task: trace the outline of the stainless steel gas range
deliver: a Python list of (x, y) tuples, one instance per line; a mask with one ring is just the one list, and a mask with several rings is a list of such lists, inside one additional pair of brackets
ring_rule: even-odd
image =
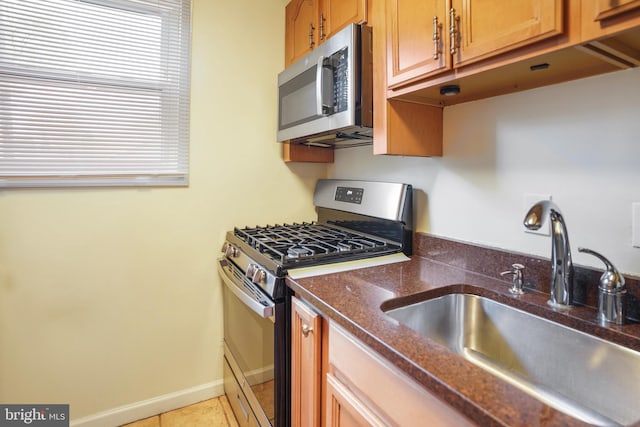
[(218, 264), (218, 269), (225, 285), (223, 293), (224, 325), (224, 389), (240, 426), (290, 427), (290, 350), (291, 292), (285, 284), (285, 276), (302, 277), (369, 265), (405, 261), (412, 251), (413, 226), (412, 187), (408, 184), (346, 180), (319, 180), (316, 186), (314, 200), (318, 221), (257, 227), (236, 228), (227, 233)]

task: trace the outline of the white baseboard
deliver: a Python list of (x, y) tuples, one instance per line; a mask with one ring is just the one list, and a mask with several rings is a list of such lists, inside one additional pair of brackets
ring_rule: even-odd
[(219, 396), (223, 394), (223, 381), (219, 380), (183, 390), (122, 406), (70, 421), (70, 427), (93, 427), (118, 426), (149, 417)]
[(261, 384), (274, 379), (274, 366), (273, 364), (262, 368), (256, 369), (252, 371), (244, 372), (245, 377), (249, 384)]

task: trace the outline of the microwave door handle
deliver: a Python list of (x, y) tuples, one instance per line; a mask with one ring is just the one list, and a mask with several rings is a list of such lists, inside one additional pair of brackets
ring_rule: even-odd
[(316, 110), (317, 116), (328, 116), (333, 114), (333, 79), (334, 79), (332, 66), (325, 66), (325, 62), (327, 62), (327, 58), (321, 55), (317, 62), (316, 75)]
[(325, 115), (330, 115), (334, 114), (334, 68), (331, 64), (331, 60), (325, 59), (325, 63), (323, 67), (323, 110)]
[(324, 75), (323, 77), (324, 56), (319, 56), (316, 67), (316, 113), (319, 117), (324, 115), (324, 101), (323, 97), (324, 91), (323, 85)]

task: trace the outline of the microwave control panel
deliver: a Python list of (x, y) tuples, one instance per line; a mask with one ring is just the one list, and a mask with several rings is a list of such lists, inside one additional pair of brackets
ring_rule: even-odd
[(334, 113), (345, 111), (348, 109), (348, 48), (346, 47), (331, 55), (331, 64), (333, 68), (334, 109)]

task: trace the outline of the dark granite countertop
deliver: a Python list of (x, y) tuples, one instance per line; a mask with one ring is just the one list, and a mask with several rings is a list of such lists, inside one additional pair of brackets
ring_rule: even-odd
[[(604, 327), (597, 324), (595, 308), (586, 304), (593, 300), (592, 292), (576, 293), (585, 305), (579, 305), (568, 311), (555, 311), (547, 305), (548, 293), (544, 291), (548, 262), (537, 258), (469, 245), (419, 234), (414, 243), (414, 254), (409, 261), (295, 280), (287, 278), (288, 286), (327, 318), (339, 324), (371, 348), (480, 426), (578, 426), (587, 425), (544, 404), (469, 362), (443, 346), (423, 336), (385, 315), (380, 306), (391, 308), (453, 292), (463, 292), (485, 296), (631, 348), (640, 351), (640, 323)], [(499, 272), (509, 269), (512, 262), (520, 262), (530, 269), (526, 295), (514, 296), (508, 292), (509, 283), (499, 278)], [(632, 278), (630, 293), (637, 297), (638, 281)], [(575, 275), (592, 279), (597, 272), (585, 271)]]

